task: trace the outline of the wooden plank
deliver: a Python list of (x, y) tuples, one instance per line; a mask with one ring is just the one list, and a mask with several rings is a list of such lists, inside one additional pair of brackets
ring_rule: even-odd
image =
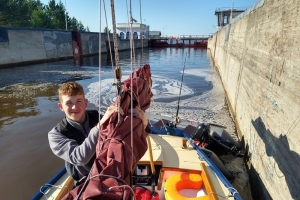
[(210, 178), (207, 170), (206, 167), (205, 163), (200, 163), (201, 169), (202, 169), (201, 174), (201, 178), (202, 176), (203, 181), (207, 194), (210, 198), (212, 200), (218, 200), (218, 198), (216, 194), (217, 194), (214, 187), (212, 182)]
[(73, 189), (74, 185), (74, 180), (70, 177), (69, 176), (67, 180), (60, 191), (56, 197), (55, 200), (59, 200), (63, 198), (67, 193)]

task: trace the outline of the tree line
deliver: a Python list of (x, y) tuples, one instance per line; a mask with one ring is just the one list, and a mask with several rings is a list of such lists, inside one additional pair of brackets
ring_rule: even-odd
[(67, 12), (62, 2), (56, 3), (55, 0), (49, 0), (48, 5), (44, 5), (40, 0), (0, 0), (0, 26), (12, 26), (21, 27), (40, 28), (59, 29), (66, 30), (66, 18), (67, 20), (67, 30), (77, 30), (89, 32), (89, 27), (84, 27), (81, 21), (79, 21), (74, 17), (70, 17)]

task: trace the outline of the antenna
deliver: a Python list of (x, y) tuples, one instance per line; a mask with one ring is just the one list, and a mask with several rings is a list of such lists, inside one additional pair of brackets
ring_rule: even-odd
[[(184, 66), (183, 70), (181, 83), (179, 95), (178, 103), (176, 116), (174, 124), (175, 124), (175, 128), (177, 123), (178, 125), (180, 122), (180, 120), (178, 116), (179, 110), (180, 100), (181, 96), (181, 92), (183, 81), (184, 72), (185, 68), (186, 60), (186, 56), (185, 59)], [(187, 57), (187, 52), (186, 55)]]
[(232, 22), (232, 18), (233, 18), (232, 14), (234, 5), (234, 0), (232, 0), (232, 6), (231, 10), (230, 23)]

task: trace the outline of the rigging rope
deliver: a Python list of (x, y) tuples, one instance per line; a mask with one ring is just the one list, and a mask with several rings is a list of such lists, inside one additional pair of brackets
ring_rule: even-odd
[[(131, 67), (131, 72), (133, 71), (132, 54), (132, 26), (130, 26), (130, 47), (131, 51), (130, 52), (131, 64), (130, 69)], [(130, 128), (131, 132), (131, 147), (133, 150), (133, 144), (134, 146), (133, 141), (133, 116), (131, 113), (131, 130)], [(131, 4), (131, 0), (130, 1), (130, 5), (129, 9), (130, 19), (132, 18), (132, 14), (131, 9), (132, 9)], [(131, 111), (133, 108), (133, 98), (130, 99), (131, 103)], [(131, 162), (133, 162), (134, 154), (133, 156), (133, 151), (130, 153), (132, 154), (132, 158)], [(133, 91), (131, 88), (131, 98), (133, 95)], [(132, 87), (132, 83), (133, 81), (131, 77), (131, 83), (130, 83)], [(131, 181), (133, 184), (133, 177), (131, 177)], [(128, 7), (126, 8), (128, 9)], [(127, 11), (128, 14), (128, 10)]]
[[(98, 107), (99, 118), (100, 120), (101, 98), (101, 44), (102, 40), (101, 35), (102, 37), (101, 30), (101, 0), (99, 2), (99, 59), (98, 57), (99, 61), (99, 68), (98, 72), (99, 82), (98, 92), (99, 96), (98, 95), (99, 103), (98, 101), (99, 109)], [(99, 136), (100, 134), (100, 126), (99, 128)]]
[(140, 27), (140, 37), (142, 40), (142, 54), (141, 59), (142, 57), (142, 63), (144, 63), (143, 50), (144, 36), (144, 35), (141, 35), (142, 32), (144, 34), (142, 20), (142, 13), (141, 4), (141, 0), (139, 0), (140, 6), (140, 21), (141, 19)]
[[(122, 73), (119, 63), (118, 46), (118, 41), (116, 31), (115, 13), (114, 10), (114, 0), (111, 0), (112, 23), (113, 25), (113, 36), (114, 44), (115, 60), (116, 66), (115, 73), (115, 77), (117, 80), (117, 84), (113, 84), (117, 86), (117, 98), (119, 98), (118, 105), (118, 122), (120, 119), (120, 100), (122, 81), (121, 83)], [(100, 119), (101, 97), (101, 0), (99, 2), (99, 16), (100, 20), (99, 41), (99, 117)], [(90, 180), (96, 177), (103, 176), (108, 176), (110, 175), (100, 174), (92, 176), (91, 172), (93, 171), (94, 165), (93, 165), (84, 183), (82, 188), (79, 191), (78, 195), (76, 199), (78, 200), (82, 194), (89, 181)], [(115, 188), (123, 187), (129, 188), (130, 190), (133, 194), (133, 199), (135, 199), (135, 197), (134, 193), (132, 189), (129, 185), (124, 185), (120, 186), (113, 186), (108, 189), (111, 190)], [(132, 113), (131, 115), (131, 146), (133, 150), (133, 134)], [(109, 33), (107, 31), (108, 35), (109, 49), (110, 49), (111, 59), (112, 61), (112, 56), (111, 49)], [(105, 15), (106, 23), (107, 25), (107, 20), (106, 13), (105, 4), (104, 0), (103, 0)], [(131, 53), (131, 72), (133, 71), (132, 66), (132, 50)], [(134, 46), (132, 41), (130, 48), (134, 50)], [(113, 177), (116, 179), (120, 181), (124, 182), (123, 180), (116, 177)], [(101, 125), (99, 128), (99, 136), (101, 132)], [(131, 97), (131, 109), (133, 105), (132, 99)], [(132, 33), (132, 22), (131, 24), (131, 31)], [(132, 92), (132, 88), (131, 91), (131, 96), (133, 96)], [(130, 10), (131, 8), (131, 0), (130, 2)], [(131, 33), (131, 41), (133, 38)], [(132, 77), (131, 80), (131, 85), (133, 85), (132, 82)], [(130, 19), (133, 19), (131, 15)], [(105, 141), (103, 141), (102, 145), (103, 145)], [(100, 145), (99, 141), (98, 144)], [(97, 152), (100, 153), (101, 151)], [(134, 157), (133, 155), (132, 158)]]
[[(111, 62), (112, 69), (113, 71), (113, 65), (114, 61), (113, 63), (112, 52), (110, 37), (110, 34), (108, 30), (108, 25), (106, 12), (105, 1), (103, 0), (103, 5), (105, 17), (107, 30), (107, 35), (109, 47), (110, 58)], [(116, 82), (116, 77), (114, 73), (114, 82)], [(101, 46), (99, 46), (99, 50), (101, 51)], [(101, 29), (100, 27), (100, 32), (98, 33), (101, 33)], [(117, 88), (116, 90), (116, 95), (117, 93)], [(99, 45), (101, 45), (100, 42)], [(100, 78), (99, 81), (101, 80)], [(99, 53), (101, 53), (100, 51)]]
[[(99, 89), (98, 93), (99, 95), (98, 99), (99, 99), (98, 105), (99, 105), (98, 111), (99, 115), (99, 119), (100, 119), (101, 105), (101, 43), (102, 39), (101, 28), (101, 0), (99, 2), (99, 68), (98, 72), (99, 80), (99, 85), (98, 89)], [(93, 164), (88, 174), (83, 186), (80, 190), (77, 196), (76, 200), (78, 200), (83, 192), (83, 191), (86, 186), (91, 175), (92, 171), (94, 167), (94, 164)], [(101, 133), (101, 126), (99, 126), (99, 136)], [(97, 122), (100, 123), (100, 122), (101, 121)], [(105, 5), (104, 1), (103, 2)], [(97, 145), (99, 144), (98, 142)], [(100, 153), (99, 151), (98, 153)]]
[(131, 56), (131, 64), (133, 60), (135, 64), (135, 54), (134, 49), (135, 51), (134, 46), (133, 34), (132, 23), (137, 21), (132, 17), (132, 9), (131, 0), (130, 1), (130, 12), (129, 10), (130, 16), (130, 40)]
[(114, 48), (115, 58), (116, 67), (115, 72), (115, 76), (118, 82), (113, 84), (117, 86), (117, 98), (119, 99), (118, 104), (118, 121), (120, 121), (120, 98), (122, 82), (121, 83), (122, 76), (122, 72), (119, 63), (118, 46), (117, 36), (116, 29), (115, 11), (114, 6), (114, 0), (110, 0), (111, 4), (111, 13), (112, 17), (113, 33)]

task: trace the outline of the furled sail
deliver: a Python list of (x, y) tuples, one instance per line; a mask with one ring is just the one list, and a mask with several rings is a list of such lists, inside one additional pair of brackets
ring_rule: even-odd
[[(123, 84), (122, 91), (119, 99), (120, 101), (120, 106), (124, 112), (118, 123), (118, 113), (113, 113), (107, 121), (102, 124), (100, 135), (96, 150), (96, 158), (92, 169), (85, 183), (82, 184), (70, 191), (63, 199), (121, 199), (125, 200), (129, 199), (134, 195), (130, 186), (132, 185), (132, 177), (136, 164), (140, 160), (147, 150), (146, 132), (141, 119), (139, 118), (131, 117), (128, 111), (131, 107), (131, 102), (133, 102), (133, 107), (138, 106), (144, 111), (150, 106), (150, 101), (153, 94), (151, 90), (152, 84), (151, 73), (149, 64), (145, 64), (145, 65), (134, 70), (131, 75)], [(118, 105), (117, 100), (114, 105)]]

